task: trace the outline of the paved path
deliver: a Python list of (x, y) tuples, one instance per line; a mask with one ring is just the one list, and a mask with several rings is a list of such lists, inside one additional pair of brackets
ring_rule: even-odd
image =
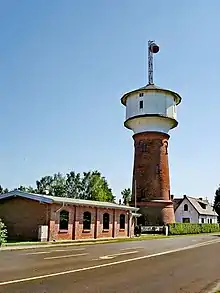
[(219, 256), (220, 244), (220, 236), (196, 236), (161, 239), (148, 241), (115, 243), (86, 246), (69, 246), (46, 248), (42, 248), (14, 251), (0, 251), (0, 293), (110, 293), (116, 292), (125, 293), (156, 293), (160, 292), (167, 293), (183, 293), (208, 292), (220, 279), (220, 260)]

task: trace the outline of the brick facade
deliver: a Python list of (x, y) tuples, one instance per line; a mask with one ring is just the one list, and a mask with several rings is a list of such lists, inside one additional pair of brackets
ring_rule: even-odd
[[(62, 207), (62, 205), (52, 205), (51, 208), (50, 233), (49, 240), (69, 240), (73, 239), (75, 240), (86, 239), (107, 238), (124, 237), (128, 237), (134, 235), (134, 222), (132, 221), (128, 211), (112, 209), (108, 209), (96, 207), (76, 206), (68, 206)], [(60, 220), (59, 215), (62, 210), (68, 211), (70, 216), (69, 220), (68, 231), (63, 231), (59, 229), (59, 222)], [(83, 229), (83, 217), (85, 211), (91, 213), (91, 224), (90, 229)], [(104, 230), (103, 223), (103, 216), (105, 213), (109, 214), (109, 228)], [(120, 230), (120, 216), (121, 214), (125, 215), (125, 228)], [(58, 210), (58, 212), (55, 211)]]
[[(39, 226), (43, 225), (48, 227), (48, 241), (71, 240), (104, 238), (127, 237), (134, 236), (134, 222), (131, 213), (131, 211), (124, 208), (108, 208), (93, 206), (68, 204), (48, 203), (41, 203), (35, 200), (19, 197), (13, 197), (0, 200), (0, 216), (6, 225), (8, 230), (9, 240), (17, 240), (22, 241), (33, 240), (37, 241), (38, 237)], [(62, 211), (68, 212), (68, 226), (63, 230), (60, 226), (60, 216)], [(91, 216), (91, 223), (88, 229), (84, 229), (83, 225), (85, 212), (89, 212)], [(120, 229), (120, 215), (124, 215), (125, 223), (123, 229)], [(103, 226), (103, 215), (108, 215), (107, 228)]]
[(36, 241), (38, 238), (38, 225), (48, 225), (49, 208), (50, 209), (48, 205), (42, 204), (38, 202), (19, 197), (16, 197), (12, 199), (5, 199), (1, 200), (0, 205), (0, 216), (6, 225), (8, 232), (8, 237), (10, 240), (23, 241), (27, 241), (31, 240)]
[[(146, 132), (133, 135), (135, 152), (134, 158), (133, 181), (133, 195), (135, 194), (135, 179), (136, 181), (136, 196), (137, 206), (141, 207), (141, 211), (144, 215), (146, 224), (154, 225), (161, 224), (165, 224), (175, 222), (173, 204), (171, 200), (170, 189), (169, 167), (168, 160), (168, 145), (169, 135), (164, 133), (156, 132)], [(132, 204), (134, 204), (135, 199), (133, 196), (132, 201)]]

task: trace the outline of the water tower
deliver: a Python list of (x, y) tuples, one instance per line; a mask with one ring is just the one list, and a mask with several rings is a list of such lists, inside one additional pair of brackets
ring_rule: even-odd
[(181, 98), (179, 94), (170, 90), (158, 87), (153, 83), (153, 55), (159, 52), (159, 46), (153, 41), (148, 41), (148, 84), (141, 88), (134, 90), (123, 95), (121, 102), (126, 108), (126, 118), (124, 124), (125, 127), (133, 131), (134, 149), (133, 183), (132, 190), (132, 199), (131, 204), (138, 206), (143, 216), (139, 218), (142, 225), (161, 225), (175, 222), (173, 203), (171, 198), (168, 156), (168, 145), (170, 136), (169, 133), (171, 129), (175, 128), (178, 124), (176, 112), (177, 105), (181, 103)]

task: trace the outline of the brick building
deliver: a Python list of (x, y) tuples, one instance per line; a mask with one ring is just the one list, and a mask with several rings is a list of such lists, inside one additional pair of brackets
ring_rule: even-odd
[(34, 241), (39, 240), (43, 241), (64, 240), (91, 239), (102, 238), (129, 237), (134, 234), (134, 217), (137, 208), (105, 202), (101, 202), (68, 198), (58, 197), (36, 194), (32, 194), (16, 190), (5, 194), (0, 195), (0, 217), (6, 225), (8, 230), (8, 239), (13, 240), (26, 241), (30, 240)]

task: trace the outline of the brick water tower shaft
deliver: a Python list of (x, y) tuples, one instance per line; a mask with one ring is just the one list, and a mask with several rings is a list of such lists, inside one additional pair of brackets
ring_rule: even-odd
[(178, 125), (176, 113), (176, 107), (181, 101), (180, 95), (172, 91), (155, 86), (153, 82), (153, 55), (159, 51), (159, 47), (152, 41), (148, 41), (148, 85), (130, 92), (123, 95), (121, 99), (122, 104), (126, 107), (126, 118), (124, 123), (125, 127), (133, 131), (134, 147), (134, 162), (133, 175), (132, 198), (131, 204), (140, 207), (140, 211), (143, 215), (140, 219), (142, 225), (161, 225), (175, 222), (174, 210), (170, 192), (170, 179), (169, 174), (168, 151), (169, 131)]

